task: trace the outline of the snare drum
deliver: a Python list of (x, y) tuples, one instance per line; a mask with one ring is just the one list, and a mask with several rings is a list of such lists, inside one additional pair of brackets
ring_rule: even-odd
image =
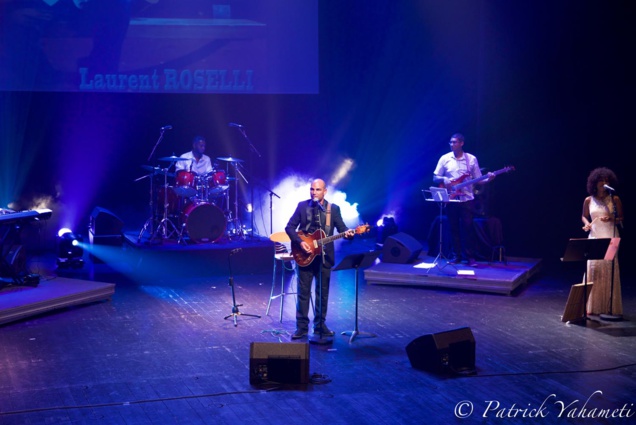
[(215, 242), (225, 233), (226, 227), (226, 218), (222, 210), (215, 205), (203, 202), (189, 204), (183, 212), (181, 219), (189, 238), (196, 243)]
[(180, 196), (187, 197), (191, 197), (196, 195), (195, 180), (196, 174), (193, 172), (185, 170), (178, 170), (176, 174), (175, 192)]

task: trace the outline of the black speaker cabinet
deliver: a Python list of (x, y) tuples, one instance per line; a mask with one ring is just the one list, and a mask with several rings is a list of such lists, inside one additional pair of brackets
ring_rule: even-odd
[(4, 247), (3, 251), (0, 254), (4, 256), (4, 262), (0, 262), (0, 276), (7, 277), (18, 275), (27, 272), (27, 263), (25, 251), (22, 245), (12, 245), (9, 247)]
[(274, 383), (287, 384), (309, 384), (309, 347), (308, 343), (268, 343), (252, 342), (250, 345), (250, 384), (254, 385)]
[(401, 232), (390, 236), (384, 241), (383, 250), (382, 261), (388, 263), (397, 263), (406, 264), (412, 262), (417, 259), (423, 247), (416, 239), (405, 233)]
[(113, 213), (101, 207), (95, 207), (91, 213), (90, 222), (90, 229), (94, 236), (102, 236), (106, 235), (110, 236), (122, 234), (123, 228), (123, 221)]
[(476, 344), (471, 329), (466, 327), (448, 331), (420, 336), (409, 343), (406, 348), (408, 357), (413, 368), (435, 373), (447, 373), (470, 374), (475, 373), (475, 350)]

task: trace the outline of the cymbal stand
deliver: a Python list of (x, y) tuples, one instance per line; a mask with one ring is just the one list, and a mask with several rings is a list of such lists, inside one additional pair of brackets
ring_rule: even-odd
[[(228, 188), (225, 192), (223, 196), (223, 209), (226, 216), (227, 216), (228, 224), (233, 222), (233, 215), (230, 206), (230, 198), (232, 179), (230, 173), (230, 163), (228, 162), (225, 169), (226, 171), (226, 177), (228, 181)], [(230, 237), (231, 231), (230, 226), (227, 226), (227, 236)]]
[(235, 254), (242, 251), (242, 248), (238, 248), (231, 250), (228, 256), (229, 278), (229, 285), (231, 288), (232, 297), (233, 305), (231, 314), (224, 317), (224, 321), (232, 317), (234, 322), (234, 326), (237, 327), (237, 319), (239, 315), (252, 317), (257, 318), (261, 318), (261, 316), (252, 314), (241, 313), (238, 307), (242, 306), (242, 304), (236, 304), (235, 289), (231, 266), (231, 257)]
[[(142, 238), (146, 231), (150, 228), (152, 232), (154, 229), (154, 224), (156, 221), (156, 214), (153, 201), (154, 197), (154, 189), (153, 184), (155, 173), (153, 173), (139, 178), (134, 181), (138, 181), (149, 176), (150, 180), (150, 189), (149, 193), (150, 198), (149, 202), (150, 212), (150, 217), (146, 221), (143, 226), (139, 234), (138, 239), (138, 243), (140, 243)], [(154, 233), (151, 234), (149, 239), (153, 239)]]
[(183, 242), (183, 238), (182, 234), (172, 222), (168, 217), (168, 209), (169, 205), (168, 198), (168, 185), (167, 176), (169, 167), (163, 170), (164, 178), (164, 201), (163, 216), (154, 233), (151, 239), (151, 242), (156, 235), (160, 235), (162, 239), (168, 239), (174, 235), (177, 235), (177, 243)]
[(241, 237), (245, 236), (244, 232), (242, 228), (240, 219), (238, 216), (238, 176), (240, 176), (245, 183), (250, 184), (245, 177), (239, 169), (239, 164), (239, 162), (232, 163), (234, 168), (234, 217), (228, 221), (233, 222), (235, 236)]

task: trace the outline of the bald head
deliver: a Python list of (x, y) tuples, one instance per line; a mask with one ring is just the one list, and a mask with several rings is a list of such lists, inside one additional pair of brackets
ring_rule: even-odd
[(312, 199), (321, 203), (323, 200), (327, 191), (325, 182), (321, 179), (316, 179), (312, 181), (310, 189), (310, 195)]

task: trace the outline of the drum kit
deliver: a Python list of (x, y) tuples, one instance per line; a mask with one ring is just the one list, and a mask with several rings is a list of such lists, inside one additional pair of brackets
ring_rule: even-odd
[[(238, 222), (236, 207), (233, 215), (230, 209), (230, 182), (236, 183), (237, 175), (244, 179), (239, 169), (242, 160), (230, 157), (220, 157), (216, 160), (226, 162), (226, 170), (216, 164), (211, 172), (201, 175), (185, 169), (170, 171), (173, 165), (181, 161), (190, 161), (190, 159), (173, 156), (158, 159), (170, 164), (165, 168), (144, 165), (141, 167), (151, 172), (150, 177), (150, 203), (152, 214), (143, 227), (137, 239), (140, 243), (145, 233), (150, 232), (149, 242), (156, 242), (166, 239), (176, 239), (178, 243), (186, 243), (186, 238), (195, 243), (209, 243), (216, 242), (224, 236), (243, 236), (242, 232), (235, 231), (241, 226)], [(158, 190), (155, 190), (153, 181), (157, 177)], [(234, 171), (234, 177), (228, 176), (231, 166)]]

